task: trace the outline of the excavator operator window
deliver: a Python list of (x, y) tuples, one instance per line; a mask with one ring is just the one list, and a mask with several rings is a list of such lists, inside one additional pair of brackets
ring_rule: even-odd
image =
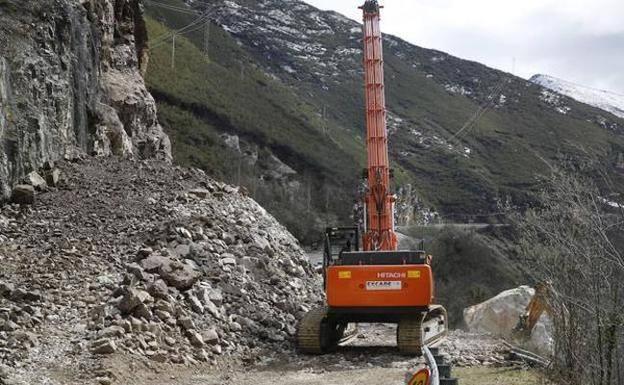
[(335, 264), (340, 259), (343, 252), (359, 251), (359, 229), (356, 227), (339, 227), (337, 228), (327, 228), (325, 235), (324, 262), (324, 267)]

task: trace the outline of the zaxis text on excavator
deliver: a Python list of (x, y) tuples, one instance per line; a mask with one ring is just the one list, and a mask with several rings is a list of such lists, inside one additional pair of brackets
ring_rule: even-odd
[(326, 232), (323, 269), (327, 306), (309, 311), (298, 325), (298, 345), (301, 352), (315, 354), (321, 354), (334, 350), (342, 338), (349, 323), (397, 323), (397, 344), (401, 353), (416, 355), (421, 355), (423, 346), (438, 343), (447, 333), (447, 313), (442, 306), (434, 305), (434, 288), (430, 257), (421, 250), (398, 251), (398, 242), (394, 227), (394, 205), (396, 198), (390, 189), (390, 175), (384, 82), (382, 39), (380, 28), (380, 7), (377, 0), (367, 0), (361, 8), (364, 15), (364, 58), (367, 154), (367, 190), (364, 202), (364, 233), (361, 240), (359, 227), (342, 227), (328, 228)]

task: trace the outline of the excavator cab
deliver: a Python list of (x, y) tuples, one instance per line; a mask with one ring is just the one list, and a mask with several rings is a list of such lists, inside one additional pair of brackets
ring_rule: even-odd
[(325, 232), (324, 253), (324, 267), (332, 265), (341, 258), (343, 252), (359, 251), (360, 238), (359, 237), (359, 228), (354, 226), (352, 227), (328, 227)]
[(344, 252), (358, 251), (360, 242), (359, 235), (359, 228), (354, 226), (349, 227), (327, 227), (325, 233), (324, 242), (323, 265), (323, 270), (324, 286), (327, 290), (326, 272), (327, 268), (332, 265), (338, 264)]

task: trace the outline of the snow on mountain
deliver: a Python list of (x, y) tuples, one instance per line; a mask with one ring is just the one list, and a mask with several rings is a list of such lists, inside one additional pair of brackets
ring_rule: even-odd
[(530, 81), (556, 92), (574, 99), (578, 101), (607, 111), (621, 118), (624, 118), (624, 95), (580, 85), (550, 76), (538, 74), (531, 77)]

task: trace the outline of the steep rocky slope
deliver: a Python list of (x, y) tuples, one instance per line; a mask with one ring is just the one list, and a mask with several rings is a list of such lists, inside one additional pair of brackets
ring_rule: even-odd
[[(323, 12), (301, 1), (248, 0), (189, 2), (190, 8), (181, 0), (165, 0), (169, 8), (148, 3), (149, 30), (160, 43), (153, 47), (147, 82), (159, 102), (162, 120), (174, 139), (175, 155), (182, 163), (195, 165), (248, 185), (250, 192), (281, 218), (287, 219), (279, 210), (301, 213), (289, 222), (314, 224), (313, 220), (302, 221), (310, 206), (318, 212), (336, 214), (347, 224), (355, 188), (363, 163), (363, 103), (361, 57), (361, 31), (358, 23), (333, 12)], [(398, 187), (412, 185), (413, 194), (448, 218), (459, 220), (483, 220), (498, 212), (502, 201), (525, 206), (535, 200), (536, 174), (547, 171), (546, 161), (555, 161), (561, 156), (579, 156), (584, 150), (597, 157), (613, 172), (618, 185), (623, 181), (613, 167), (624, 146), (622, 135), (624, 121), (606, 112), (559, 95), (549, 96), (541, 86), (474, 62), (462, 60), (442, 52), (417, 47), (393, 36), (384, 36), (391, 151)], [(271, 152), (296, 172), (266, 195), (262, 164), (252, 161), (253, 166), (246, 168), (247, 150), (257, 148)], [(194, 31), (177, 36), (176, 67), (171, 67), (171, 30), (185, 27), (199, 16), (182, 13), (191, 9), (209, 13), (210, 26), (197, 25)], [(220, 137), (235, 135), (241, 144), (233, 149)]]
[(320, 298), (320, 283), (295, 239), (262, 208), (236, 188), (214, 181), (198, 170), (175, 168), (161, 161), (129, 161), (116, 158), (103, 162), (96, 158), (87, 158), (76, 163), (62, 162), (59, 188), (42, 193), (34, 206), (7, 205), (0, 210), (0, 372), (8, 377), (5, 383), (90, 383), (94, 382), (138, 383), (131, 366), (181, 364), (191, 365), (254, 362), (264, 356), (292, 350), (296, 319)]
[(157, 120), (155, 103), (145, 87), (141, 73), (148, 63), (147, 33), (142, 16), (142, 6), (139, 0), (107, 0), (103, 1), (55, 0), (30, 1), (2, 0), (0, 4), (0, 199), (8, 197), (12, 186), (28, 172), (41, 168), (46, 162), (75, 157), (77, 153), (85, 152), (89, 154), (170, 158), (170, 145)]

